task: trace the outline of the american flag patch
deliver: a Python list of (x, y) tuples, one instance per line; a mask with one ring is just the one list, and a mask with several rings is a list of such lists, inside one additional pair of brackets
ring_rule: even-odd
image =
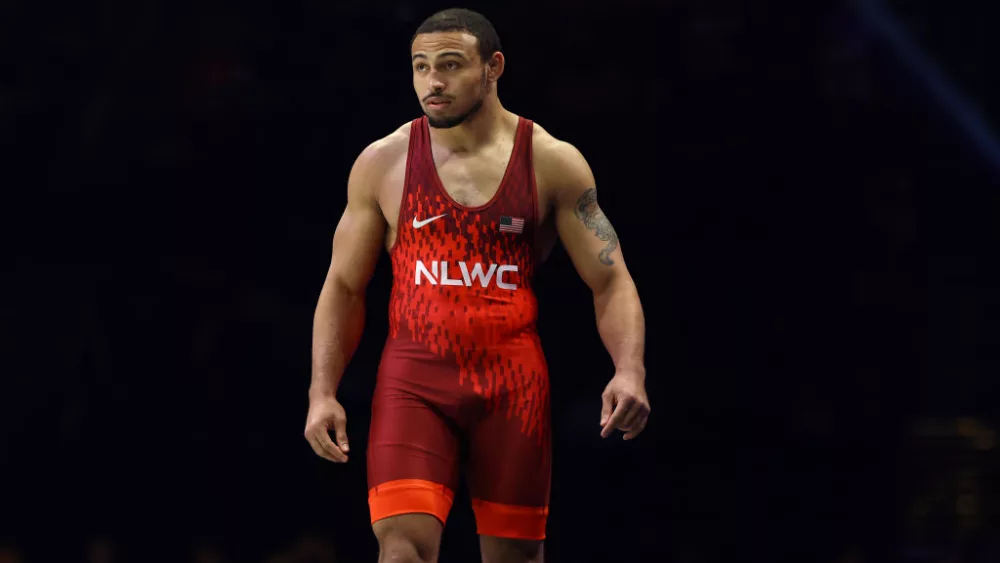
[(499, 229), (501, 232), (518, 233), (522, 233), (524, 226), (524, 219), (522, 218), (507, 216), (501, 216), (500, 220)]

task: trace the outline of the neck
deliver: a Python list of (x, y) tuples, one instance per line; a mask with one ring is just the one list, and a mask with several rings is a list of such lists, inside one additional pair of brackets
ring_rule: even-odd
[(501, 104), (494, 93), (485, 99), (480, 109), (458, 126), (446, 129), (430, 128), (430, 134), (435, 143), (439, 144), (454, 152), (463, 152), (472, 151), (489, 144), (495, 139), (498, 132), (503, 129), (505, 122), (512, 116)]

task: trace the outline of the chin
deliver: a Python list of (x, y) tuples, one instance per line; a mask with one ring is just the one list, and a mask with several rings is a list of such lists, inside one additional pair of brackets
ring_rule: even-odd
[(434, 128), (441, 129), (447, 129), (455, 127), (465, 121), (467, 115), (451, 115), (447, 113), (439, 113), (433, 114), (425, 111), (425, 115), (427, 116), (429, 125)]
[(465, 112), (454, 114), (443, 113), (436, 115), (432, 115), (424, 108), (424, 113), (428, 118), (428, 122), (431, 127), (441, 129), (446, 129), (455, 127), (462, 124), (469, 118), (477, 113), (481, 108), (483, 103), (481, 99)]
[(437, 117), (427, 114), (429, 127), (440, 129), (447, 129), (455, 127), (461, 124), (465, 120), (460, 118), (458, 119), (448, 116), (437, 116)]

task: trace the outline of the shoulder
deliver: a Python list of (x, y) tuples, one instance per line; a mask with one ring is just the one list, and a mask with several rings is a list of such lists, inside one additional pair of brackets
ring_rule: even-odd
[(367, 145), (358, 156), (354, 165), (355, 169), (360, 169), (365, 172), (376, 172), (385, 168), (401, 158), (405, 158), (409, 146), (410, 128), (410, 123), (406, 123), (387, 135)]
[(595, 180), (591, 167), (579, 149), (571, 143), (557, 138), (536, 123), (533, 125), (532, 141), (533, 163), (539, 188), (557, 199), (564, 197), (577, 197), (586, 190), (594, 188)]
[(408, 152), (410, 132), (410, 122), (407, 122), (389, 134), (368, 144), (356, 158), (350, 173), (349, 190), (357, 192), (368, 192), (374, 196), (378, 191), (382, 182), (389, 173), (405, 161)]

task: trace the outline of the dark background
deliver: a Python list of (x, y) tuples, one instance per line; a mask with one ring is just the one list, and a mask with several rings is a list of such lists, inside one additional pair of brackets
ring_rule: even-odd
[[(466, 3), (488, 15), (500, 33), (508, 63), (499, 91), (503, 104), (580, 148), (595, 170), (603, 207), (617, 229), (646, 310), (651, 422), (637, 442), (598, 438), (599, 394), (614, 371), (596, 332), (591, 297), (560, 250), (539, 274), (540, 327), (552, 370), (556, 461), (547, 553), (549, 562), (1000, 562), (996, 446), (1000, 320), (998, 154), (997, 8), (984, 0), (880, 2), (683, 0), (591, 3), (559, 1)], [(409, 39), (422, 18), (451, 4), (436, 2), (12, 1), (0, 2), (3, 272), (0, 407), (0, 562), (375, 562), (377, 546), (369, 528), (363, 452), (376, 364), (384, 336), (390, 272), (384, 259), (370, 287), (367, 332), (341, 387), (355, 453), (345, 467), (316, 458), (303, 438), (313, 309), (324, 277), (350, 165), (364, 146), (420, 114), (407, 63)], [(471, 510), (461, 492), (445, 533), (442, 562), (479, 561)]]

